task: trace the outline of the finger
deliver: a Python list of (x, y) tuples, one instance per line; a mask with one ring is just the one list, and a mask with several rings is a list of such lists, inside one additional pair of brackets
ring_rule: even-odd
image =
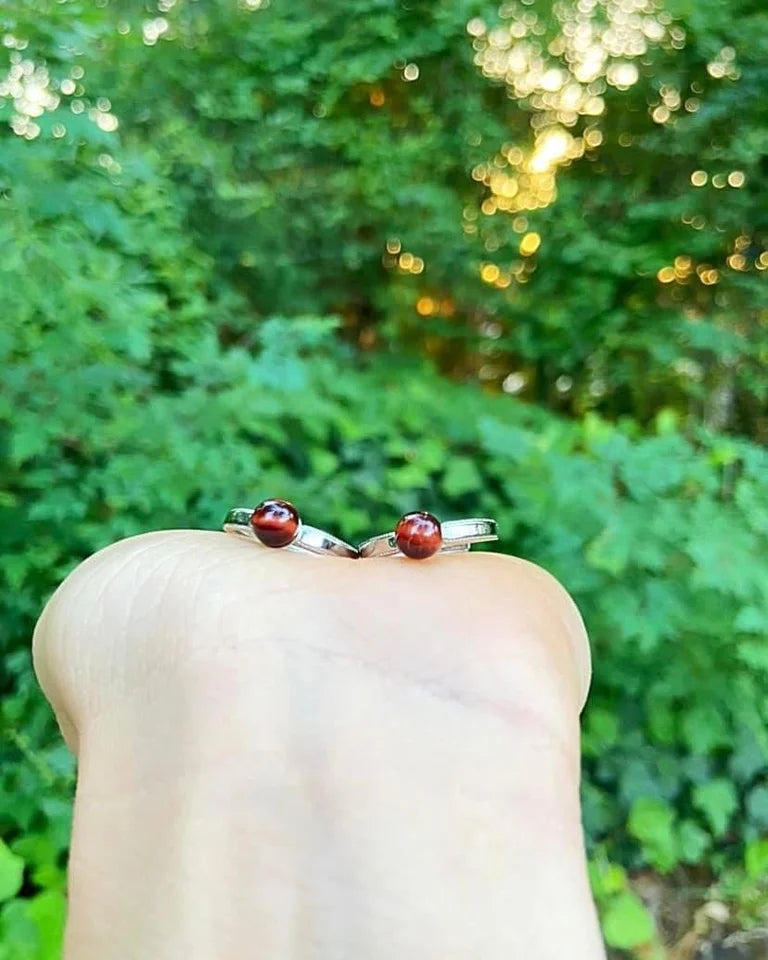
[[(403, 561), (336, 561), (262, 550), (223, 535), (175, 531), (137, 538), (104, 551), (79, 568), (52, 599), (35, 634), (35, 661), (42, 682), (81, 757), (71, 870), (72, 912), (68, 937), (74, 957), (110, 956), (116, 942), (126, 943), (126, 955), (195, 956), (202, 937), (224, 955), (258, 934), (269, 956), (358, 957), (505, 956), (524, 939), (530, 957), (558, 956), (565, 937), (572, 957), (600, 955), (584, 879), (577, 796), (577, 718), (589, 673), (584, 629), (570, 600), (551, 578), (531, 565), (492, 555), (444, 556), (422, 564)], [(172, 904), (148, 910), (158, 889), (177, 891)], [(556, 917), (547, 916), (554, 891), (559, 907)]]
[[(97, 709), (100, 701), (143, 681), (142, 674), (154, 664), (167, 666), (218, 631), (228, 631), (227, 614), (241, 626), (269, 615), (274, 630), (286, 630), (280, 622), (290, 593), (291, 620), (306, 630), (321, 630), (323, 641), (337, 650), (393, 663), (434, 683), (450, 662), (460, 685), (472, 686), (483, 671), (485, 683), (500, 683), (502, 700), (514, 701), (513, 691), (539, 705), (547, 691), (567, 687), (566, 700), (553, 710), (569, 718), (572, 705), (583, 706), (590, 679), (590, 654), (584, 626), (575, 604), (554, 578), (537, 566), (516, 558), (490, 554), (438, 557), (426, 564), (396, 559), (339, 564), (335, 559), (319, 567), (315, 559), (291, 553), (268, 553), (224, 535), (195, 531), (169, 531), (132, 538), (113, 545), (84, 562), (58, 589), (41, 615), (34, 637), (35, 670), (71, 741), (76, 734), (71, 714)], [(355, 628), (326, 636), (326, 621), (355, 619)], [(258, 603), (269, 596), (271, 604), (256, 617)], [(504, 665), (514, 669), (511, 678), (497, 671)], [(464, 637), (483, 646), (478, 652)]]

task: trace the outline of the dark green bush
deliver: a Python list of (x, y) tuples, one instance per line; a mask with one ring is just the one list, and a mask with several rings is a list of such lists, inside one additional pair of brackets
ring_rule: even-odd
[[(593, 639), (597, 678), (585, 725), (585, 820), (592, 849), (630, 866), (648, 864), (665, 873), (683, 863), (710, 863), (713, 874), (742, 861), (768, 824), (765, 727), (766, 647), (759, 637), (765, 628), (768, 454), (744, 441), (708, 435), (682, 436), (672, 414), (661, 414), (651, 435), (593, 417), (575, 425), (511, 398), (488, 397), (475, 389), (447, 384), (421, 363), (391, 358), (362, 363), (333, 339), (331, 322), (313, 318), (273, 319), (260, 324), (257, 348), (219, 347), (211, 324), (197, 326), (195, 342), (167, 343), (161, 331), (148, 341), (143, 364), (109, 320), (94, 343), (91, 321), (71, 317), (66, 329), (48, 333), (47, 373), (35, 353), (40, 330), (32, 323), (19, 328), (4, 358), (13, 388), (5, 393), (11, 409), (27, 408), (34, 424), (45, 418), (45, 435), (32, 444), (23, 417), (11, 433), (2, 527), (3, 567), (13, 586), (5, 622), (23, 624), (74, 559), (119, 537), (155, 527), (216, 526), (230, 503), (255, 501), (276, 490), (312, 508), (312, 518), (355, 540), (416, 505), (429, 504), (441, 515), (492, 514), (501, 521), (503, 548), (538, 561), (560, 577), (582, 606)], [(27, 761), (51, 737), (31, 690), (24, 657), (9, 659), (22, 683), (7, 705), (11, 755), (24, 744), (9, 772), (3, 816), (17, 848), (37, 871), (64, 841), (60, 806), (19, 804), (17, 792), (44, 791), (47, 804), (56, 798), (49, 790), (62, 779), (60, 748), (45, 748), (31, 767)], [(155, 376), (160, 356), (173, 390), (158, 389)], [(70, 414), (61, 383), (76, 401)]]

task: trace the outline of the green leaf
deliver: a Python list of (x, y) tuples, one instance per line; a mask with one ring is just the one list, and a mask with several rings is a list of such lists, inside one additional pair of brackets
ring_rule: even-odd
[(730, 771), (736, 780), (742, 782), (748, 782), (759, 772), (768, 766), (768, 753), (751, 731), (742, 730), (733, 745), (733, 752), (730, 763)]
[(63, 892), (59, 890), (47, 890), (34, 897), (29, 903), (29, 914), (37, 928), (40, 953), (41, 960), (57, 960), (61, 955), (62, 944), (66, 913), (66, 899)]
[(738, 613), (734, 622), (734, 628), (739, 631), (749, 633), (768, 634), (768, 610), (754, 605), (749, 605), (741, 608)]
[(30, 901), (16, 898), (5, 903), (0, 912), (0, 945), (8, 951), (9, 960), (49, 960), (49, 958), (41, 958), (39, 951), (39, 935), (36, 924), (30, 914)]
[(443, 489), (449, 497), (460, 497), (468, 493), (478, 493), (482, 491), (483, 485), (483, 480), (474, 461), (467, 458), (458, 457), (450, 461), (443, 477), (442, 484)]
[(725, 833), (731, 818), (737, 806), (737, 798), (735, 788), (730, 781), (723, 779), (717, 779), (704, 784), (700, 784), (695, 787), (692, 794), (693, 805), (704, 814), (715, 836), (720, 836)]
[(736, 650), (738, 656), (747, 666), (756, 671), (768, 673), (768, 644), (764, 640), (758, 641), (749, 641), (743, 640), (737, 645)]
[(599, 570), (605, 571), (613, 575), (618, 575), (626, 568), (633, 546), (633, 539), (631, 531), (622, 526), (614, 524), (605, 527), (597, 537), (589, 544), (586, 554), (586, 558), (590, 565)]
[(640, 841), (644, 856), (650, 864), (663, 872), (670, 870), (678, 861), (678, 844), (674, 829), (675, 811), (663, 801), (653, 798), (641, 798), (634, 801), (630, 814), (628, 826), (629, 832)]
[(682, 720), (682, 730), (684, 738), (694, 753), (703, 754), (709, 753), (715, 748), (722, 745), (727, 745), (730, 741), (730, 733), (722, 713), (710, 706), (693, 707), (684, 713)]
[(619, 725), (615, 714), (607, 710), (597, 707), (592, 707), (588, 711), (585, 718), (582, 739), (582, 750), (589, 755), (599, 755), (615, 744), (619, 735)]
[(711, 845), (711, 836), (694, 821), (690, 820), (683, 820), (679, 825), (678, 834), (680, 853), (680, 859), (687, 863), (696, 864), (701, 862), (705, 853)]
[(591, 860), (588, 865), (589, 878), (593, 894), (600, 903), (627, 889), (628, 883), (626, 872), (619, 864), (607, 862), (602, 857), (596, 860)]
[(1, 838), (0, 840), (0, 901), (8, 900), (16, 895), (20, 889), (23, 881), (24, 863), (23, 859), (11, 851)]
[(745, 851), (745, 866), (748, 876), (754, 880), (766, 880), (768, 877), (768, 838), (753, 841), (748, 844)]
[(26, 424), (24, 429), (20, 429), (12, 435), (9, 456), (10, 461), (16, 465), (20, 465), (43, 453), (48, 447), (48, 434), (41, 426), (35, 429)]
[(760, 785), (751, 790), (747, 797), (746, 807), (748, 816), (751, 823), (761, 831), (768, 831), (768, 785)]
[(632, 892), (627, 891), (612, 899), (602, 916), (602, 931), (608, 945), (617, 949), (628, 950), (652, 941), (655, 934), (653, 919), (641, 900)]

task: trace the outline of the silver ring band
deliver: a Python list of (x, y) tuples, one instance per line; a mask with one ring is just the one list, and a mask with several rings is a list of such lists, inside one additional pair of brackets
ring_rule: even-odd
[[(498, 540), (496, 520), (488, 518), (471, 518), (459, 520), (448, 521), (441, 523), (442, 543), (438, 553), (452, 553), (468, 551), (472, 544)], [(395, 531), (369, 538), (359, 545), (360, 556), (364, 558), (402, 556), (396, 542)]]
[[(357, 549), (339, 538), (318, 528), (300, 522), (296, 536), (287, 548), (324, 556), (329, 554), (349, 559), (357, 559), (359, 554)], [(250, 523), (254, 511), (253, 508), (238, 507), (228, 511), (223, 524), (223, 530), (228, 533), (233, 533), (247, 538), (262, 546)]]

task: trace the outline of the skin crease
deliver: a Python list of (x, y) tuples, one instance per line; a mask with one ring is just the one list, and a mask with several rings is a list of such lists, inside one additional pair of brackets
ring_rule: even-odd
[(33, 639), (36, 672), (80, 765), (68, 886), (70, 903), (65, 952), (67, 960), (445, 960), (601, 960), (604, 956), (587, 884), (578, 799), (578, 717), (589, 684), (589, 653), (582, 621), (568, 595), (546, 572), (524, 561), (489, 553), (437, 556), (422, 562), (403, 559), (352, 561), (263, 548), (225, 533), (168, 530), (122, 541), (88, 559), (66, 579), (43, 611)]

